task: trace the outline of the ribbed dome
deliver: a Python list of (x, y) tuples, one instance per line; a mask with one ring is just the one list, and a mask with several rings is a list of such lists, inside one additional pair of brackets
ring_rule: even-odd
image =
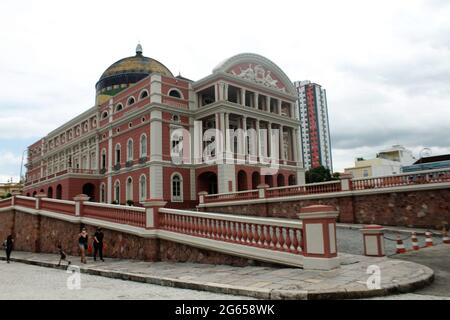
[(143, 56), (141, 44), (136, 47), (136, 55), (119, 60), (110, 66), (102, 75), (96, 85), (96, 89), (98, 94), (110, 91), (115, 87), (119, 86), (122, 87), (138, 82), (152, 73), (158, 73), (167, 76), (174, 77), (170, 70), (157, 60)]
[(169, 69), (161, 63), (156, 60), (137, 54), (136, 56), (128, 57), (120, 60), (116, 62), (107, 69), (102, 75), (100, 79), (101, 80), (111, 76), (119, 74), (134, 73), (147, 73), (149, 74), (154, 72), (159, 73), (166, 76), (173, 76)]

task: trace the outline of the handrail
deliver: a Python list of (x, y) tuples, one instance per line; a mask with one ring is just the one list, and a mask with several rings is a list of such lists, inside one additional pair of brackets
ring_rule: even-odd
[(236, 215), (206, 212), (184, 210), (165, 208), (160, 208), (158, 212), (174, 214), (184, 216), (182, 215), (187, 215), (194, 216), (202, 218), (211, 218), (219, 220), (235, 221), (240, 222), (259, 224), (278, 226), (282, 227), (303, 228), (302, 223), (299, 219), (298, 221), (290, 219), (279, 219), (275, 218), (257, 217), (248, 216), (240, 215)]
[(222, 196), (238, 194), (252, 192), (258, 192), (258, 189), (251, 189), (249, 190), (245, 190), (233, 192), (228, 192), (216, 194), (208, 194), (204, 196), (206, 197), (211, 197), (218, 196)]
[(87, 206), (93, 206), (105, 208), (118, 209), (132, 210), (141, 212), (145, 212), (145, 208), (132, 206), (119, 205), (115, 204), (110, 204), (94, 202), (84, 202), (84, 205)]
[(65, 200), (60, 199), (46, 198), (42, 198), (43, 201), (48, 202), (60, 203), (62, 204), (75, 205), (75, 201)]
[(326, 185), (337, 184), (341, 183), (340, 180), (332, 180), (334, 181), (329, 181), (314, 183), (310, 183), (301, 185), (299, 184), (295, 185), (291, 185), (278, 187), (271, 187), (266, 190), (277, 190), (293, 188), (299, 187), (318, 186)]
[(172, 209), (164, 208), (159, 208), (159, 217), (160, 229), (186, 235), (243, 245), (247, 247), (255, 247), (295, 254), (302, 254), (303, 240), (303, 224), (299, 221), (282, 221), (281, 219), (241, 216)]
[(436, 169), (432, 169), (420, 171), (408, 172), (401, 173), (397, 174), (380, 176), (374, 177), (354, 178), (353, 177), (352, 181), (357, 181), (369, 179), (378, 178), (397, 177), (406, 176), (417, 175), (421, 175), (430, 173), (443, 172), (448, 171), (450, 174), (450, 167), (445, 167), (447, 168)]

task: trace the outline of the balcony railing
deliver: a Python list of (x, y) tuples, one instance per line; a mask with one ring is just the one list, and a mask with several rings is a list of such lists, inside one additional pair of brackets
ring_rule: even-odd
[(389, 176), (368, 178), (356, 179), (352, 179), (352, 190), (360, 190), (373, 189), (403, 186), (425, 184), (450, 182), (450, 168), (446, 169), (441, 169), (429, 170), (418, 172), (414, 172), (395, 175)]
[[(264, 192), (259, 197), (260, 198), (268, 199), (278, 197), (333, 193), (355, 191), (369, 190), (429, 184), (446, 183), (450, 183), (450, 168), (440, 169), (380, 177), (357, 179), (344, 178), (340, 180), (326, 182), (278, 187), (264, 189)], [(258, 190), (249, 190), (245, 191), (234, 192), (206, 195), (204, 195), (204, 204), (221, 202), (246, 200), (258, 198), (258, 194)], [(344, 184), (345, 179), (348, 183)]]
[(160, 215), (160, 228), (164, 230), (215, 240), (279, 251), (297, 254), (301, 254), (302, 250), (302, 223), (298, 221), (278, 219), (230, 215), (224, 214), (210, 213), (162, 208), (159, 209)]

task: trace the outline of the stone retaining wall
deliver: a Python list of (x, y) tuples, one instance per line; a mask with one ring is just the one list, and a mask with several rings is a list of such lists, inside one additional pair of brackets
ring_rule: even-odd
[[(92, 246), (92, 238), (95, 232), (96, 226), (70, 222), (39, 215), (34, 215), (16, 210), (11, 210), (4, 212), (0, 212), (0, 240), (3, 241), (12, 232), (14, 239), (14, 250), (31, 252), (58, 253), (57, 245), (60, 244), (69, 255), (79, 255), (78, 244), (78, 235), (82, 227), (86, 227), (90, 237), (89, 242)], [(103, 228), (105, 248), (104, 253), (105, 257), (125, 259), (134, 259), (148, 261), (163, 261), (186, 262), (214, 264), (222, 264), (238, 266), (257, 265), (271, 265), (243, 258), (168, 241), (155, 238), (145, 238), (123, 232)]]
[(436, 189), (432, 190), (397, 192), (391, 192), (372, 194), (355, 194), (350, 196), (338, 197), (324, 194), (322, 198), (299, 200), (288, 200), (277, 202), (266, 201), (266, 203), (242, 203), (237, 202), (233, 205), (214, 206), (199, 208), (203, 211), (266, 217), (296, 218), (302, 207), (317, 204), (331, 205), (337, 208), (340, 213), (338, 222), (349, 223), (374, 224), (441, 229), (443, 224), (450, 224), (450, 189)]

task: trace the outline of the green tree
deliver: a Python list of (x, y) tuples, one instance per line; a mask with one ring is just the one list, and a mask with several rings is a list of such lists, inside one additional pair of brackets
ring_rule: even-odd
[(339, 178), (339, 173), (337, 173), (331, 174), (330, 170), (324, 167), (324, 166), (320, 166), (311, 169), (305, 172), (305, 175), (306, 183), (327, 182), (326, 181), (338, 180)]

